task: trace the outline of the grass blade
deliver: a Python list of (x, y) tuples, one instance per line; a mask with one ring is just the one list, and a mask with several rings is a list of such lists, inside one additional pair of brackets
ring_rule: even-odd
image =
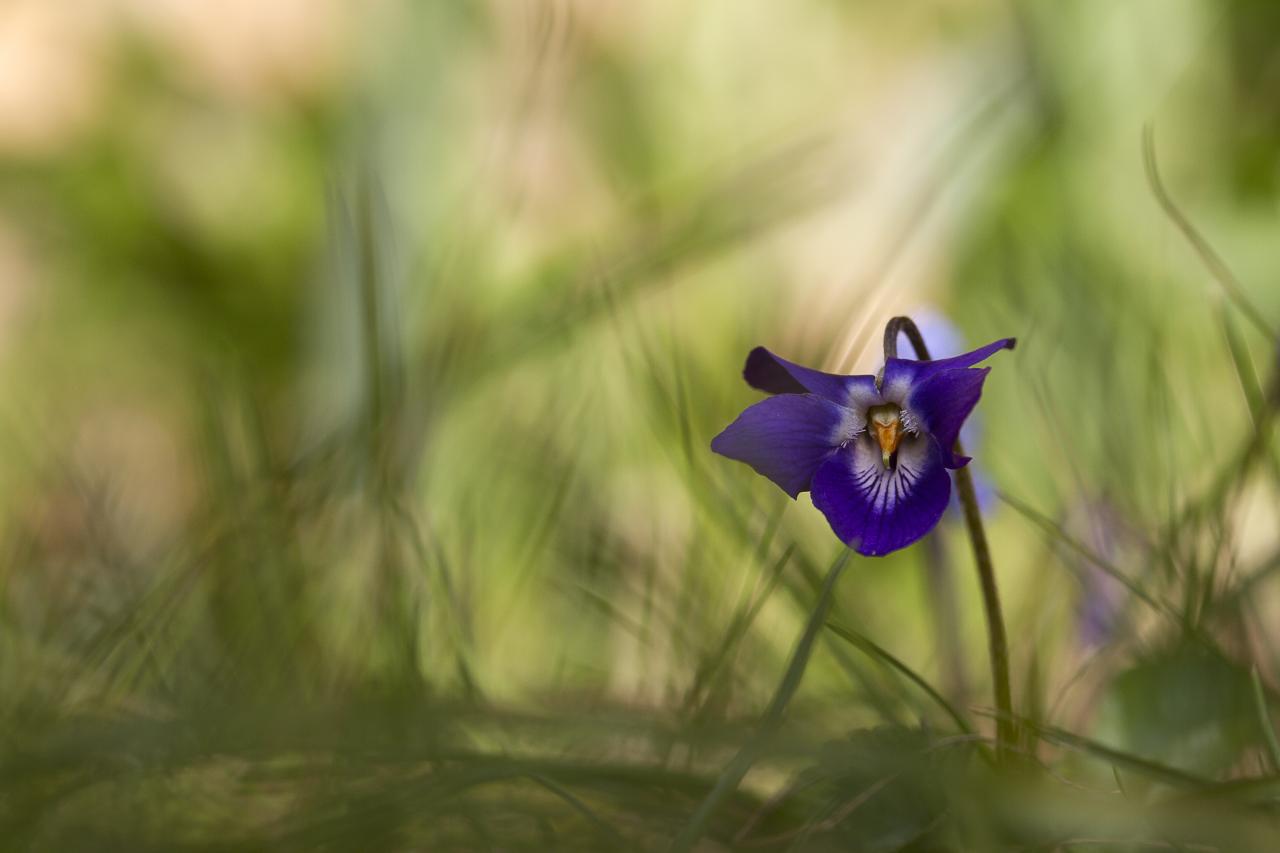
[(941, 707), (964, 733), (973, 734), (973, 728), (963, 716), (931, 685), (921, 676), (892, 654), (861, 633), (848, 626), (829, 620), (826, 624), (832, 631), (855, 647), (872, 657), (881, 661), (897, 671), (921, 689)]
[(818, 602), (811, 614), (781, 683), (763, 717), (757, 734), (743, 746), (725, 768), (714, 786), (680, 834), (675, 838), (670, 848), (673, 853), (688, 853), (702, 836), (711, 817), (718, 806), (737, 789), (739, 784), (759, 755), (769, 736), (777, 727), (787, 706), (798, 688), (810, 658), (814, 643), (822, 626), (831, 603), (834, 587), (851, 553), (845, 549), (829, 570)]

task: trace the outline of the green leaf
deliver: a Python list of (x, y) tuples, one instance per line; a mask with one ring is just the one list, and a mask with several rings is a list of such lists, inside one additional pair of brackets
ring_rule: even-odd
[(1097, 737), (1103, 742), (1188, 772), (1209, 776), (1220, 773), (1236, 762), (1244, 748), (1255, 740), (1256, 726), (1249, 673), (1204, 643), (1185, 639), (1177, 646), (1143, 660), (1114, 679), (1102, 706)]

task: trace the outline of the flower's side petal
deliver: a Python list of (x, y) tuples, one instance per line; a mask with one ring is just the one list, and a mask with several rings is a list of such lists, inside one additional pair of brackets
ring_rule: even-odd
[(855, 413), (816, 395), (804, 394), (786, 394), (763, 400), (751, 406), (713, 440), (710, 447), (717, 453), (746, 463), (779, 486), (793, 498), (809, 487), (815, 471), (839, 446), (864, 425)]
[(848, 376), (831, 374), (805, 367), (778, 357), (763, 347), (755, 347), (748, 356), (743, 372), (744, 379), (754, 388), (773, 394), (815, 394), (841, 405), (864, 409), (882, 402), (873, 376)]
[(1016, 342), (1015, 338), (1005, 338), (956, 357), (924, 362), (906, 359), (888, 359), (884, 368), (883, 385), (883, 392), (886, 399), (899, 403), (903, 402), (914, 384), (921, 382), (942, 371), (971, 367), (983, 361), (1002, 349), (1014, 349)]
[(951, 369), (969, 367), (976, 365), (1003, 349), (1014, 349), (1016, 345), (1016, 338), (1004, 338), (963, 354), (948, 358), (939, 359), (926, 363), (931, 367), (939, 369)]
[(952, 453), (961, 428), (980, 398), (984, 381), (991, 368), (961, 368), (943, 370), (912, 386), (904, 403), (906, 409), (935, 439), (943, 453), (944, 465), (949, 468), (961, 468), (969, 459)]
[(925, 535), (937, 524), (947, 507), (951, 490), (950, 476), (943, 466), (941, 453), (935, 442), (927, 435), (911, 436), (900, 445), (895, 471), (883, 468), (880, 451), (873, 439), (864, 434), (841, 449), (819, 468), (812, 481), (812, 502), (826, 517), (836, 535), (861, 555), (880, 556), (910, 545)]

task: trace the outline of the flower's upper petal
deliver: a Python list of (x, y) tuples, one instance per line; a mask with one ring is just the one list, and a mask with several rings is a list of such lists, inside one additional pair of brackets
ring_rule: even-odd
[(942, 371), (974, 366), (1002, 349), (1013, 349), (1016, 343), (1014, 338), (1005, 338), (964, 354), (950, 358), (927, 361), (891, 358), (885, 364), (882, 387), (884, 397), (892, 402), (903, 403), (910, 392), (911, 387)]
[(963, 424), (978, 402), (986, 376), (991, 368), (959, 368), (942, 370), (911, 386), (904, 403), (909, 414), (933, 436), (942, 452), (944, 465), (949, 468), (960, 468), (968, 461), (967, 457), (957, 456), (952, 452)]
[(858, 414), (819, 396), (808, 394), (785, 394), (762, 400), (748, 408), (712, 441), (711, 449), (720, 454), (746, 463), (779, 486), (793, 498), (808, 488), (815, 472), (841, 444), (866, 426)]
[(942, 453), (929, 435), (910, 435), (900, 444), (894, 470), (883, 467), (879, 446), (868, 434), (863, 434), (843, 447), (819, 468), (812, 481), (812, 502), (824, 514), (838, 538), (863, 555), (880, 556), (905, 547), (921, 538), (935, 526), (947, 507), (951, 490), (950, 476), (942, 464)]
[(748, 384), (757, 389), (772, 394), (816, 394), (840, 405), (861, 410), (883, 402), (873, 376), (843, 375), (831, 374), (805, 367), (778, 357), (763, 347), (757, 347), (750, 352), (742, 373)]

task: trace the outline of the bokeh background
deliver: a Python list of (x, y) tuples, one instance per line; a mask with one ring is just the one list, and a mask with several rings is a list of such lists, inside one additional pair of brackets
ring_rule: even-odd
[[(199, 0), (5, 0), (0, 6), (0, 822), (8, 850), (666, 849), (745, 744), (753, 767), (698, 832), (700, 849), (1277, 849), (1277, 760), (1269, 708), (1280, 680), (1280, 461), (1272, 435), (1280, 314), (1280, 6), (1268, 0), (984, 0), (743, 2)], [(805, 495), (794, 502), (750, 470), (709, 453), (709, 439), (758, 396), (739, 377), (752, 345), (834, 372), (874, 372), (885, 320), (912, 314), (943, 355), (1012, 335), (1020, 346), (997, 357), (968, 440), (1004, 598), (1025, 764), (1015, 779), (989, 769), (979, 745), (993, 730), (984, 623), (969, 548), (956, 513), (922, 543), (884, 559), (852, 559), (785, 719), (764, 738), (760, 724), (840, 546)]]

